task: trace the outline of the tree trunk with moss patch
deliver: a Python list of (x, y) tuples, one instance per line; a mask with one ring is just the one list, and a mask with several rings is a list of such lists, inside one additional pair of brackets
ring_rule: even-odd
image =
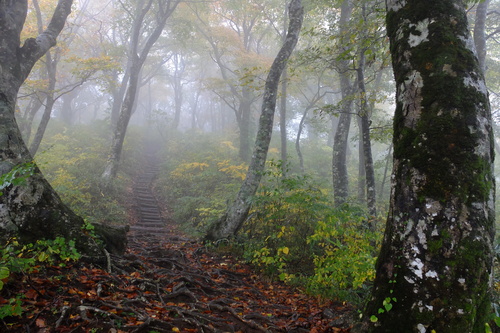
[(28, 0), (19, 0), (15, 1), (0, 2), (0, 68), (0, 177), (17, 170), (26, 172), (21, 183), (8, 179), (1, 179), (0, 188), (0, 239), (4, 240), (9, 237), (18, 236), (22, 241), (31, 242), (44, 238), (51, 239), (60, 236), (70, 239), (74, 239), (79, 250), (85, 254), (95, 258), (103, 257), (101, 250), (92, 239), (82, 231), (84, 221), (63, 204), (60, 198), (43, 176), (38, 168), (32, 162), (32, 158), (23, 140), (15, 118), (15, 109), (17, 93), (36, 62), (56, 43), (56, 39), (63, 27), (71, 9), (72, 0), (60, 0), (49, 25), (37, 38), (28, 38), (21, 47), (20, 36), (28, 10)]
[(394, 166), (390, 208), (384, 240), (376, 268), (376, 277), (371, 299), (364, 314), (364, 332), (484, 332), (487, 317), (490, 313), (489, 283), (492, 269), (494, 229), (494, 194), (492, 124), (487, 91), (469, 30), (463, 1), (453, 0), (415, 1), (387, 0), (387, 27), (397, 88), (394, 124)]

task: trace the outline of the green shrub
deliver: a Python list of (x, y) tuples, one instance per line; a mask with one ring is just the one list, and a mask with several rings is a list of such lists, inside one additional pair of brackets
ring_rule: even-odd
[(224, 212), (227, 202), (234, 197), (246, 173), (247, 165), (237, 160), (237, 150), (231, 142), (223, 140), (219, 137), (207, 134), (194, 136), (189, 140), (177, 139), (172, 138), (167, 149), (164, 153), (166, 162), (163, 166), (156, 183), (155, 190), (159, 197), (169, 204), (169, 208), (173, 211), (174, 220), (189, 229), (201, 232)]
[(278, 275), (283, 279), (289, 280), (293, 278), (293, 274), (308, 274), (313, 270), (311, 255), (317, 250), (307, 242), (307, 236), (312, 235), (317, 221), (331, 210), (328, 197), (323, 191), (312, 183), (309, 177), (301, 175), (283, 175), (281, 162), (269, 161), (267, 170), (264, 175), (261, 187), (253, 200), (250, 215), (241, 232), (246, 250), (246, 258), (265, 272), (272, 275)]
[(307, 286), (308, 290), (313, 293), (320, 293), (329, 297), (342, 299), (357, 303), (362, 301), (366, 293), (366, 283), (373, 280), (375, 276), (374, 267), (381, 239), (382, 232), (370, 230), (364, 217), (351, 209), (344, 207), (337, 210), (324, 221), (319, 221), (313, 235), (309, 236), (307, 242), (322, 249), (321, 254), (316, 254), (313, 259), (315, 268), (314, 273), (308, 281)]
[[(100, 122), (87, 125), (81, 125), (66, 129), (57, 127), (58, 124), (52, 124), (57, 128), (52, 128), (45, 137), (43, 143), (44, 150), (36, 155), (36, 161), (46, 178), (68, 206), (79, 215), (92, 222), (105, 222), (122, 223), (127, 220), (126, 209), (122, 206), (127, 194), (126, 184), (131, 182), (130, 176), (120, 171), (112, 187), (104, 189), (101, 182), (101, 175), (103, 171), (109, 148), (109, 144), (105, 132), (110, 130)], [(127, 165), (131, 163), (130, 158), (121, 165)]]
[(363, 297), (367, 295), (368, 284), (374, 277), (374, 266), (382, 234), (380, 230), (371, 230), (366, 219), (367, 214), (365, 210), (356, 205), (347, 205), (333, 210), (333, 202), (324, 189), (320, 189), (306, 176), (288, 174), (283, 176), (281, 163), (271, 161), (260, 189), (253, 202), (253, 207), (248, 221), (243, 228), (240, 239), (244, 248), (245, 258), (259, 268), (266, 274), (278, 277), (284, 281), (304, 284), (310, 293), (330, 298), (338, 298), (358, 303), (363, 301)]

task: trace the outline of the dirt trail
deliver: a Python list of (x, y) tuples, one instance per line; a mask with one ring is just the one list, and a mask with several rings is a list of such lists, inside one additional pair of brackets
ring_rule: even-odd
[(315, 299), (277, 282), (271, 282), (259, 276), (247, 265), (228, 255), (216, 254), (202, 244), (179, 233), (170, 220), (162, 216), (160, 207), (151, 190), (151, 185), (158, 171), (158, 160), (150, 154), (142, 172), (137, 178), (134, 188), (136, 220), (129, 234), (129, 248), (123, 256), (111, 255), (107, 270), (79, 263), (65, 268), (51, 267), (25, 275), (19, 275), (17, 280), (9, 284), (9, 289), (3, 289), (4, 298), (0, 297), (0, 304), (6, 304), (8, 298), (20, 294), (24, 295), (22, 302), (24, 313), (19, 317), (10, 317), (0, 321), (0, 332), (107, 332), (111, 333), (130, 332), (249, 332), (349, 332), (351, 309), (341, 304), (319, 302)]
[(134, 191), (137, 202), (136, 209), (140, 220), (132, 227), (129, 260), (137, 256), (134, 261), (142, 261), (149, 266), (143, 271), (151, 276), (152, 281), (158, 281), (152, 288), (161, 306), (168, 311), (168, 316), (157, 320), (151, 320), (147, 325), (148, 329), (155, 329), (161, 332), (172, 330), (200, 332), (349, 332), (348, 318), (350, 309), (339, 305), (319, 303), (314, 299), (276, 282), (267, 281), (253, 272), (250, 267), (232, 257), (214, 253), (208, 250), (200, 243), (179, 234), (171, 221), (161, 216), (161, 210), (151, 190), (151, 184), (159, 171), (157, 159), (154, 154), (149, 154), (147, 166), (137, 179)]

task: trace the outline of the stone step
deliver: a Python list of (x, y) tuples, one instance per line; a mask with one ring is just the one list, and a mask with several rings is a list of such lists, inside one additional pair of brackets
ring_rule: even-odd
[(133, 231), (143, 233), (145, 232), (153, 234), (157, 234), (168, 233), (169, 230), (165, 228), (152, 227), (144, 226), (131, 226), (130, 230)]

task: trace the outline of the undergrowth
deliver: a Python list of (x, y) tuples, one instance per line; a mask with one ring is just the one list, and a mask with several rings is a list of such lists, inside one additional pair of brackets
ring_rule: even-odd
[(48, 239), (39, 240), (35, 243), (25, 244), (20, 243), (16, 238), (11, 238), (4, 247), (0, 251), (0, 321), (7, 317), (17, 316), (21, 316), (23, 312), (22, 301), (26, 296), (21, 293), (14, 295), (5, 292), (4, 287), (16, 279), (18, 275), (26, 276), (35, 271), (41, 271), (47, 266), (54, 266), (65, 267), (69, 262), (78, 261), (81, 257), (80, 253), (76, 250), (74, 240), (66, 240), (64, 237), (58, 237), (54, 240)]
[(277, 277), (283, 281), (304, 287), (309, 293), (330, 299), (346, 300), (356, 304), (362, 303), (368, 294), (370, 282), (375, 276), (374, 266), (381, 239), (381, 231), (370, 229), (365, 210), (356, 205), (347, 205), (339, 208), (335, 208), (327, 190), (313, 183), (307, 176), (288, 174), (282, 175), (283, 165), (271, 161), (260, 189), (255, 198), (249, 220), (244, 226), (240, 236), (245, 258), (268, 275)]
[(71, 128), (60, 128), (61, 124), (55, 122), (46, 135), (44, 139), (41, 152), (35, 156), (35, 160), (46, 178), (68, 206), (76, 213), (92, 223), (97, 222), (123, 224), (127, 219), (126, 210), (124, 206), (127, 195), (127, 184), (131, 184), (131, 179), (137, 159), (135, 151), (142, 151), (137, 146), (140, 141), (137, 133), (131, 130), (132, 142), (137, 142), (132, 144), (127, 140), (124, 146), (123, 160), (120, 171), (110, 187), (104, 188), (102, 184), (101, 177), (109, 150), (109, 143), (106, 132), (110, 130), (104, 122), (97, 121), (91, 124), (75, 126)]
[[(235, 239), (211, 244), (217, 249), (239, 255), (266, 275), (303, 288), (312, 294), (327, 298), (336, 298), (360, 305), (368, 294), (370, 282), (374, 277), (374, 264), (381, 240), (381, 226), (374, 217), (369, 222), (367, 213), (360, 205), (352, 204), (334, 209), (329, 182), (319, 181), (307, 175), (296, 173), (279, 161), (270, 160), (267, 165), (258, 193), (252, 199), (252, 209), (247, 220)], [(173, 208), (174, 219), (192, 234), (203, 236), (206, 228), (223, 214), (228, 204), (235, 196), (246, 174), (246, 165), (238, 161), (236, 147), (229, 141), (218, 141), (217, 136), (193, 136), (189, 141), (178, 141), (171, 139), (164, 153), (166, 161), (156, 184), (157, 194)]]

